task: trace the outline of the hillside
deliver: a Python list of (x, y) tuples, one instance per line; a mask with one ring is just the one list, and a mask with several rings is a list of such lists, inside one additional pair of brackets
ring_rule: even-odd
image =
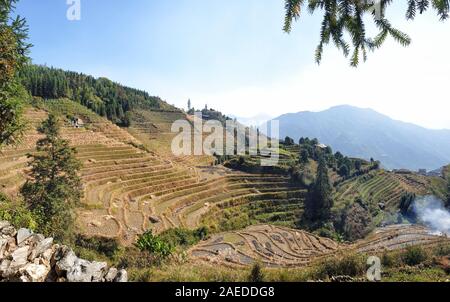
[[(27, 173), (27, 154), (34, 151), (36, 141), (41, 137), (35, 129), (50, 113), (56, 114), (63, 124), (62, 137), (70, 141), (71, 145), (78, 151), (77, 158), (84, 164), (81, 173), (84, 189), (84, 200), (78, 212), (79, 233), (86, 235), (115, 238), (126, 245), (134, 244), (136, 236), (151, 228), (157, 232), (176, 227), (198, 228), (201, 216), (215, 204), (238, 199), (251, 198), (256, 201), (265, 199), (272, 194), (274, 201), (283, 198), (291, 188), (288, 179), (263, 175), (252, 175), (219, 167), (210, 168), (197, 166), (204, 163), (209, 157), (175, 157), (169, 151), (170, 139), (174, 134), (169, 132), (171, 123), (179, 118), (187, 118), (179, 112), (142, 110), (134, 114), (132, 125), (129, 129), (120, 128), (80, 104), (67, 99), (41, 101), (36, 99), (33, 107), (29, 107), (25, 115), (31, 125), (20, 146), (6, 148), (0, 156), (1, 175), (0, 180), (1, 191), (12, 197), (17, 196), (19, 188), (25, 181)], [(70, 123), (74, 116), (83, 121), (83, 127), (75, 127)]]
[[(409, 194), (425, 195), (432, 194), (444, 199), (447, 192), (446, 181), (440, 177), (429, 177), (415, 173), (393, 172), (382, 169), (378, 161), (346, 156), (327, 147), (320, 147), (318, 139), (302, 138), (298, 144), (289, 140), (280, 143), (276, 165), (262, 168), (261, 161), (268, 158), (257, 151), (256, 155), (212, 156), (175, 156), (171, 150), (171, 143), (176, 134), (171, 131), (173, 122), (181, 120), (193, 125), (193, 116), (186, 113), (142, 92), (103, 79), (42, 67), (33, 67), (28, 75), (30, 93), (35, 95), (24, 113), (29, 126), (19, 146), (5, 148), (0, 155), (0, 191), (20, 203), (19, 190), (28, 176), (29, 171), (27, 154), (34, 153), (37, 140), (42, 137), (36, 129), (51, 113), (58, 117), (62, 125), (61, 134), (77, 152), (76, 157), (83, 163), (80, 175), (83, 187), (83, 197), (76, 210), (77, 249), (90, 256), (105, 257), (115, 265), (119, 265), (116, 258), (101, 253), (105, 249), (114, 255), (123, 249), (139, 258), (146, 255), (136, 251), (135, 243), (150, 230), (154, 235), (173, 240), (173, 236), (181, 236), (181, 242), (186, 242), (185, 234), (195, 234), (199, 230), (211, 235), (194, 247), (195, 240), (176, 248), (179, 253), (188, 252), (189, 259), (195, 263), (213, 260), (227, 266), (228, 258), (239, 257), (238, 264), (249, 265), (262, 255), (268, 267), (302, 267), (326, 256), (350, 249), (341, 241), (356, 242), (363, 239), (378, 227), (404, 220), (399, 211), (403, 198)], [(312, 226), (304, 216), (309, 191), (315, 180), (319, 160), (325, 158), (334, 203), (329, 220), (318, 228)], [(223, 123), (228, 119), (218, 111), (204, 109), (202, 113), (205, 122), (216, 115)], [(424, 236), (424, 241), (409, 239), (415, 244), (438, 242), (440, 238)], [(127, 269), (142, 271), (138, 264), (122, 264)], [(234, 248), (216, 256), (215, 251), (225, 246)], [(387, 247), (392, 240), (384, 238)], [(350, 251), (360, 251), (353, 245)], [(301, 233), (302, 240), (294, 239)], [(192, 126), (192, 132), (200, 130)]]
[[(36, 98), (28, 107), (25, 114), (30, 126), (20, 146), (5, 148), (0, 156), (0, 191), (15, 199), (28, 174), (26, 154), (34, 152), (36, 142), (41, 136), (35, 129), (50, 113), (56, 114), (62, 123), (62, 135), (77, 151), (77, 158), (84, 164), (81, 173), (84, 197), (77, 209), (77, 233), (87, 240), (79, 249), (93, 260), (104, 256), (101, 251), (106, 247), (89, 242), (106, 242), (117, 254), (124, 246), (127, 254), (147, 262), (145, 254), (137, 254), (133, 246), (143, 233), (149, 230), (162, 236), (195, 231), (205, 227), (212, 236), (190, 248), (193, 243), (177, 248), (180, 253), (188, 252), (189, 262), (199, 265), (216, 261), (222, 269), (234, 263), (246, 266), (263, 256), (268, 267), (302, 267), (333, 253), (364, 250), (365, 242), (370, 250), (381, 245), (403, 249), (403, 237), (413, 244), (441, 243), (441, 238), (423, 234), (423, 230), (410, 229), (394, 230), (386, 235), (348, 247), (338, 242), (363, 238), (378, 226), (396, 221), (402, 196), (406, 193), (445, 195), (446, 181), (439, 177), (426, 177), (414, 173), (400, 174), (379, 169), (377, 163), (333, 154), (331, 149), (324, 150), (329, 166), (329, 175), (333, 185), (333, 228), (315, 230), (311, 233), (299, 230), (309, 185), (313, 181), (317, 166), (318, 149), (314, 149), (317, 140), (305, 139), (302, 144), (281, 144), (278, 165), (261, 169), (259, 165), (263, 156), (200, 157), (188, 156), (176, 157), (170, 153), (170, 143), (175, 134), (169, 130), (175, 120), (184, 119), (189, 122), (192, 118), (177, 110), (130, 110), (130, 127), (119, 127), (81, 104), (67, 99), (44, 100)], [(135, 280), (144, 269), (125, 257), (120, 264), (132, 272), (131, 279)], [(308, 161), (298, 165), (303, 148), (308, 150)], [(82, 127), (72, 124), (74, 117), (82, 121)], [(345, 176), (339, 168), (343, 165), (349, 166)], [(116, 258), (105, 258), (115, 265), (119, 265)], [(219, 252), (229, 245), (234, 251)], [(145, 265), (160, 268), (152, 261)], [(176, 262), (168, 266), (170, 270), (177, 266)], [(301, 236), (303, 241), (299, 241), (295, 236)], [(355, 219), (341, 219), (348, 216)]]
[(369, 109), (364, 109), (348, 106), (339, 106), (320, 112), (304, 112), (285, 114), (275, 119), (280, 121), (280, 137), (290, 136), (297, 141), (301, 137), (316, 137), (323, 143), (349, 156), (368, 159), (373, 158), (380, 160), (383, 166), (389, 169), (407, 168), (413, 170), (424, 169), (433, 170), (450, 163), (450, 130), (430, 130), (415, 125), (397, 121)]
[(24, 86), (32, 96), (47, 99), (67, 98), (75, 101), (85, 106), (95, 112), (99, 115), (107, 118), (113, 122), (122, 126), (128, 126), (130, 121), (128, 112), (137, 108), (149, 110), (178, 111), (178, 109), (168, 104), (158, 97), (150, 96), (147, 92), (133, 88), (127, 87), (103, 77), (98, 79), (85, 74), (37, 65), (28, 65), (21, 71), (20, 76)]

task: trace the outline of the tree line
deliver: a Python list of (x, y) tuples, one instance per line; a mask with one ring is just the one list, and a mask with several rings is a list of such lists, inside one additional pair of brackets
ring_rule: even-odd
[(91, 76), (75, 72), (35, 65), (28, 65), (20, 71), (20, 77), (24, 86), (32, 96), (48, 99), (68, 98), (77, 102), (106, 118), (119, 125), (127, 127), (130, 123), (130, 118), (128, 112), (134, 108), (153, 109), (161, 109), (163, 101), (158, 97), (151, 96), (144, 91), (123, 86), (106, 78), (95, 78)]

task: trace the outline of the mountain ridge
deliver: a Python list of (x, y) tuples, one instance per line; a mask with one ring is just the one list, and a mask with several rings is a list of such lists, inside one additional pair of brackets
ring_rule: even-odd
[(297, 140), (302, 136), (317, 137), (320, 141), (349, 156), (379, 159), (385, 167), (392, 169), (405, 168), (414, 170), (423, 169), (435, 169), (450, 162), (450, 129), (430, 129), (410, 123), (395, 120), (370, 108), (361, 108), (348, 105), (339, 105), (320, 112), (302, 111), (295, 113), (287, 113), (276, 118), (280, 123), (280, 137), (289, 136)]

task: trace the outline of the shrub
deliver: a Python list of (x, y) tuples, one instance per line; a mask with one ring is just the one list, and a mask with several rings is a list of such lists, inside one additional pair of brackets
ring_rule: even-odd
[(443, 257), (450, 256), (450, 244), (446, 243), (442, 243), (438, 245), (433, 249), (434, 255)]
[(382, 256), (381, 259), (381, 263), (383, 267), (400, 267), (402, 262), (401, 255), (398, 253), (389, 252), (385, 251)]
[(180, 228), (176, 228), (165, 231), (158, 236), (163, 241), (169, 244), (170, 246), (175, 247), (179, 246), (186, 247), (193, 245), (204, 239), (208, 236), (209, 231), (207, 227), (202, 227), (195, 230), (191, 230)]
[(264, 274), (262, 270), (262, 264), (259, 262), (255, 262), (252, 267), (252, 268), (248, 277), (248, 281), (251, 282), (264, 282)]
[(104, 255), (109, 258), (113, 258), (116, 257), (120, 250), (120, 246), (116, 239), (107, 238), (101, 237), (88, 237), (80, 235), (77, 235), (75, 242), (76, 245), (83, 248), (96, 251), (96, 252)]
[(402, 259), (404, 263), (411, 266), (415, 266), (424, 262), (428, 259), (428, 255), (424, 249), (422, 247), (418, 246), (411, 246), (406, 249), (402, 256)]
[(135, 247), (129, 247), (125, 249), (123, 256), (120, 259), (118, 263), (118, 267), (129, 269), (131, 268), (136, 269), (146, 269), (150, 267), (160, 265), (163, 259), (157, 255), (144, 250), (142, 251)]
[(366, 264), (363, 255), (352, 254), (348, 254), (341, 257), (331, 257), (324, 260), (318, 264), (317, 268), (316, 277), (321, 279), (328, 278), (335, 276), (349, 276), (354, 277), (363, 275), (366, 271)]
[(137, 239), (136, 246), (142, 251), (147, 251), (152, 254), (154, 254), (162, 258), (166, 258), (172, 254), (174, 250), (174, 247), (159, 236), (153, 234), (151, 230), (139, 236), (138, 241)]
[(22, 204), (18, 202), (12, 202), (5, 196), (0, 193), (0, 220), (5, 220), (9, 222), (17, 228), (27, 228), (32, 230), (36, 230), (37, 224), (34, 215)]

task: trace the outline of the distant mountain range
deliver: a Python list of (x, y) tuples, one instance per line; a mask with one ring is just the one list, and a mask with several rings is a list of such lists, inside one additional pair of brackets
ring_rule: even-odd
[(394, 120), (371, 109), (365, 109), (344, 105), (331, 108), (321, 112), (302, 112), (285, 114), (275, 119), (280, 122), (280, 138), (290, 136), (297, 141), (301, 137), (316, 137), (323, 143), (332, 147), (334, 151), (339, 151), (348, 156), (380, 160), (385, 168), (392, 169), (404, 168), (413, 170), (422, 169), (435, 169), (450, 163), (450, 130), (431, 130), (409, 123)]

